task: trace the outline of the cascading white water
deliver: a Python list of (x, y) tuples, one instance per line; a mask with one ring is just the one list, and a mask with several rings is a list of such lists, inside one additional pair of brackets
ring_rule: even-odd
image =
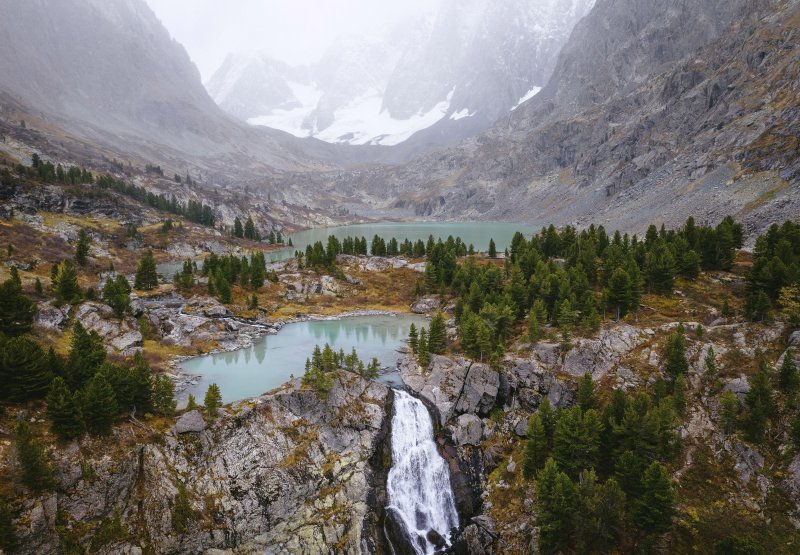
[(432, 422), (429, 414), (422, 402), (405, 392), (395, 390), (394, 410), (391, 441), (393, 464), (388, 476), (387, 490), (389, 507), (398, 512), (412, 538), (420, 537), (414, 548), (419, 555), (433, 554), (435, 547), (428, 539), (428, 533), (433, 529), (449, 543), (449, 532), (458, 525), (458, 515), (454, 501), (447, 464), (438, 452), (434, 439)]

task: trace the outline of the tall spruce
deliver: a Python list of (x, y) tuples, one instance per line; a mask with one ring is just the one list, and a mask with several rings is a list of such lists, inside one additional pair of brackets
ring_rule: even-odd
[(103, 373), (98, 372), (88, 380), (82, 392), (82, 412), (86, 428), (89, 433), (96, 436), (106, 436), (111, 434), (113, 424), (118, 413), (118, 406), (114, 390)]
[(82, 431), (82, 424), (79, 404), (74, 393), (70, 391), (62, 377), (56, 377), (52, 383), (46, 400), (47, 414), (51, 424), (51, 431), (63, 441), (67, 441), (79, 437)]
[(156, 264), (152, 251), (148, 250), (141, 259), (137, 268), (135, 275), (134, 287), (138, 290), (151, 290), (158, 286), (158, 278)]
[(447, 346), (447, 332), (445, 320), (441, 313), (440, 313), (431, 319), (428, 331), (428, 351), (432, 354), (443, 354)]
[(0, 332), (9, 336), (18, 336), (28, 332), (32, 327), (34, 317), (36, 310), (36, 305), (23, 293), (21, 288), (15, 279), (8, 279), (0, 287)]
[(10, 400), (19, 402), (43, 397), (46, 393), (53, 377), (49, 367), (46, 355), (38, 343), (28, 336), (10, 338), (0, 344), (0, 381), (3, 385), (1, 397), (6, 397)]
[(209, 386), (205, 395), (204, 404), (206, 410), (209, 416), (216, 417), (222, 405), (222, 398), (219, 386), (213, 382)]
[(28, 422), (20, 421), (17, 425), (15, 434), (17, 459), (20, 466), (22, 482), (33, 492), (37, 494), (55, 487), (56, 483), (52, 467), (48, 456), (42, 443), (34, 437)]
[(75, 262), (81, 267), (85, 267), (88, 262), (88, 256), (91, 243), (91, 239), (85, 230), (81, 228), (78, 237), (75, 254)]

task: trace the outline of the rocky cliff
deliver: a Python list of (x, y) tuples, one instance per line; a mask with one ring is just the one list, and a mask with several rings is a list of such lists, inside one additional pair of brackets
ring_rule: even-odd
[(652, 220), (676, 224), (692, 213), (703, 221), (714, 221), (731, 212), (755, 231), (770, 222), (797, 214), (798, 156), (796, 147), (798, 100), (797, 26), (800, 10), (799, 2), (633, 2), (601, 0), (571, 34), (546, 89), (486, 133), (455, 148), (422, 158), (405, 166), (337, 176), (327, 185), (346, 192), (380, 187), (374, 204), (402, 209), (423, 217), (514, 220), (536, 223), (579, 223), (614, 221), (614, 227), (639, 231)]
[(342, 371), (326, 399), (301, 387), (298, 379), (260, 398), (235, 404), (214, 421), (194, 412), (186, 413), (163, 434), (143, 426), (118, 429), (110, 441), (83, 440), (55, 453), (60, 488), (48, 497), (27, 499), (17, 521), (22, 553), (58, 552), (61, 545), (80, 544), (102, 553), (218, 553), (217, 548), (230, 553), (326, 553), (333, 551), (352, 553), (383, 551), (378, 515), (384, 504), (385, 473), (391, 461), (386, 458), (392, 397), (387, 387)]

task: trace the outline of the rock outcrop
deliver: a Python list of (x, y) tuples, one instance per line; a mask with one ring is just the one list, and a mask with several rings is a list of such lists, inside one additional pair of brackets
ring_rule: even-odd
[(383, 466), (387, 466), (382, 448), (388, 433), (391, 396), (388, 387), (342, 371), (325, 400), (295, 379), (276, 392), (235, 405), (204, 429), (199, 413), (190, 412), (180, 418), (175, 430), (166, 433), (160, 441), (127, 444), (123, 435), (105, 446), (87, 438), (58, 452), (56, 463), (61, 484), (58, 494), (28, 500), (16, 521), (23, 554), (57, 552), (60, 546), (56, 520), (81, 544), (88, 545), (97, 524), (119, 517), (121, 527), (130, 533), (129, 546), (116, 546), (108, 552), (212, 553), (215, 548), (225, 553), (327, 553), (332, 550), (349, 553), (376, 552), (382, 533), (372, 527), (380, 520), (373, 508), (385, 506)]

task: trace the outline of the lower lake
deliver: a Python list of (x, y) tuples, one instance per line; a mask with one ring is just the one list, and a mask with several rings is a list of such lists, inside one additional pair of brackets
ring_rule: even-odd
[[(250, 347), (231, 352), (210, 354), (186, 360), (180, 364), (184, 371), (201, 377), (200, 382), (187, 390), (201, 403), (209, 384), (214, 383), (220, 386), (224, 402), (226, 403), (256, 396), (280, 386), (291, 378), (303, 376), (306, 358), (310, 358), (316, 344), (322, 348), (327, 342), (335, 350), (343, 349), (348, 355), (353, 347), (366, 365), (373, 357), (377, 357), (383, 367), (395, 368), (400, 356), (399, 348), (404, 346), (412, 323), (418, 328), (428, 325), (425, 317), (414, 315), (378, 315), (370, 316), (347, 317), (337, 320), (319, 320), (287, 324), (277, 334), (260, 338)], [(379, 380), (389, 385), (398, 385), (399, 376), (394, 371), (381, 375)]]

